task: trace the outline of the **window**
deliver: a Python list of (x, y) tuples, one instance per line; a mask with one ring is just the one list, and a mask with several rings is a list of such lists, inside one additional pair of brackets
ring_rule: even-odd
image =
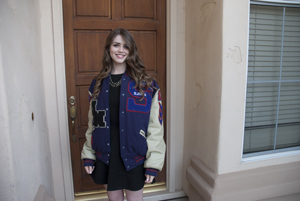
[(248, 72), (245, 121), (244, 142), (243, 154), (273, 150), (276, 151), (287, 148), (295, 147), (300, 148), (300, 47), (300, 5), (287, 4), (289, 5), (251, 2), (250, 9), (249, 43), (248, 62)]

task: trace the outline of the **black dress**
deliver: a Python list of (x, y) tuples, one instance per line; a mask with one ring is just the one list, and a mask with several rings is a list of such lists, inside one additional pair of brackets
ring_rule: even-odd
[[(107, 190), (110, 191), (123, 189), (127, 189), (132, 191), (136, 191), (141, 189), (144, 187), (145, 175), (144, 176), (145, 171), (143, 167), (143, 164), (135, 168), (128, 171), (126, 170), (120, 154), (120, 147), (119, 124), (119, 118), (120, 92), (121, 86), (115, 87), (110, 86), (109, 90), (109, 98), (110, 120), (110, 130), (111, 152), (110, 163), (107, 165), (99, 160), (97, 159), (94, 170), (92, 174), (95, 183), (100, 184), (107, 184)], [(123, 74), (117, 75), (111, 75), (113, 82), (118, 82), (121, 78)]]

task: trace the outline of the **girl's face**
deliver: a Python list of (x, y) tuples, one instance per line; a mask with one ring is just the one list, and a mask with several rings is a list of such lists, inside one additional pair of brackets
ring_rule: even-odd
[(129, 49), (125, 41), (121, 36), (122, 35), (117, 35), (114, 39), (111, 45), (110, 46), (110, 55), (112, 59), (114, 64), (126, 64), (125, 62), (127, 57), (129, 53)]

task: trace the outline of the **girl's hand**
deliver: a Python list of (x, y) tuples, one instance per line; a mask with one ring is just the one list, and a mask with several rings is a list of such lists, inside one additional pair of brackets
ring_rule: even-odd
[(145, 174), (146, 178), (145, 183), (150, 184), (152, 183), (154, 178), (156, 177), (154, 176), (153, 176)]
[(94, 170), (95, 166), (85, 166), (85, 171), (86, 169), (87, 174), (92, 174), (93, 170)]

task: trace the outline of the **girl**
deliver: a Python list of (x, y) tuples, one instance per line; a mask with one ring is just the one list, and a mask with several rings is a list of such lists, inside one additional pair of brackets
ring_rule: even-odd
[(164, 165), (165, 145), (163, 137), (162, 104), (160, 90), (156, 82), (145, 72), (145, 68), (138, 54), (136, 45), (134, 40), (130, 33), (125, 29), (119, 28), (112, 31), (108, 37), (105, 45), (101, 71), (93, 80), (89, 89), (90, 97), (90, 101), (88, 129), (86, 133), (86, 141), (82, 149), (81, 157), (84, 161), (85, 170), (91, 175), (95, 183), (104, 185), (107, 190), (108, 197), (110, 201), (124, 201), (123, 189), (125, 189), (127, 201), (142, 201), (144, 183), (152, 183), (154, 178)]

